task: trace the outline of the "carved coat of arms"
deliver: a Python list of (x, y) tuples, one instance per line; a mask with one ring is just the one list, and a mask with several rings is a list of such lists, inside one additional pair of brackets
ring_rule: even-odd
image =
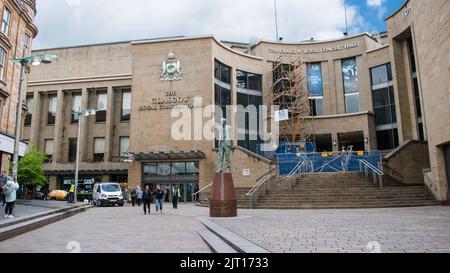
[(183, 75), (181, 72), (181, 66), (180, 61), (175, 59), (175, 55), (172, 51), (168, 54), (168, 58), (163, 62), (162, 66), (162, 70), (161, 81), (178, 81), (183, 79)]

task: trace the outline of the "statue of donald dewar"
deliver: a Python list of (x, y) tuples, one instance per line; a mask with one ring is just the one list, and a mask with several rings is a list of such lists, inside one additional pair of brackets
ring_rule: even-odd
[(218, 173), (223, 172), (230, 173), (232, 172), (231, 155), (232, 144), (231, 135), (232, 131), (231, 130), (231, 126), (227, 124), (226, 118), (222, 118), (220, 124), (217, 128), (218, 150), (218, 159), (216, 163), (216, 172)]

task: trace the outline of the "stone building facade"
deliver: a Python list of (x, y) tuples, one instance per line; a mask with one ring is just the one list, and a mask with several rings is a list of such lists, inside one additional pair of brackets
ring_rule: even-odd
[[(38, 31), (36, 27), (33, 23), (36, 13), (36, 7), (35, 0), (0, 0), (0, 11), (2, 17), (0, 35), (0, 170), (8, 172), (10, 163), (12, 159), (16, 126), (16, 115), (18, 100), (21, 65), (10, 60), (13, 58), (21, 58), (30, 54), (32, 45), (32, 41), (36, 36)], [(20, 145), (20, 155), (24, 154), (27, 147), (23, 141)], [(30, 67), (26, 67), (27, 73), (30, 72)], [(27, 111), (26, 107), (21, 111)], [(27, 79), (25, 75), (25, 84)]]
[[(230, 106), (271, 105), (270, 94), (273, 83), (273, 64), (280, 56), (288, 60), (301, 59), (305, 71), (303, 85), (309, 90), (310, 114), (307, 118), (312, 123), (318, 151), (340, 151), (350, 146), (359, 151), (386, 150), (385, 170), (407, 183), (418, 182), (409, 173), (417, 171), (421, 182), (425, 179), (439, 200), (447, 201), (448, 140), (448, 119), (437, 117), (449, 114), (448, 97), (447, 28), (448, 1), (437, 1), (437, 5), (427, 5), (419, 1), (410, 0), (399, 11), (387, 19), (387, 33), (377, 37), (365, 33), (327, 41), (310, 41), (298, 43), (281, 43), (261, 41), (254, 45), (217, 41), (213, 36), (168, 38), (39, 50), (36, 54), (55, 54), (60, 57), (55, 63), (32, 72), (27, 91), (27, 102), (34, 111), (28, 113), (23, 138), (47, 153), (48, 159), (45, 169), (50, 178), (50, 188), (64, 188), (74, 177), (78, 122), (81, 118), (81, 155), (80, 176), (87, 191), (93, 181), (127, 182), (129, 187), (146, 184), (181, 185), (187, 202), (191, 200), (190, 193), (211, 183), (216, 159), (215, 139), (206, 139), (202, 129), (199, 135), (191, 132), (182, 139), (174, 136), (174, 126), (183, 117), (194, 128), (214, 121), (214, 115), (208, 112), (209, 106), (214, 105), (223, 110), (234, 131), (233, 175), (237, 188), (252, 188), (261, 176), (277, 166), (259, 154), (262, 139), (249, 137), (252, 131), (259, 129), (248, 120), (239, 120), (239, 111), (231, 111)], [(97, 116), (76, 118), (72, 113), (80, 109), (97, 109)], [(418, 145), (430, 153), (430, 159), (416, 160), (418, 149), (411, 149), (412, 145)], [(183, 116), (171, 109), (189, 109), (190, 116)], [(431, 173), (424, 177), (421, 169), (431, 167)], [(406, 169), (401, 167), (404, 161), (411, 162)]]

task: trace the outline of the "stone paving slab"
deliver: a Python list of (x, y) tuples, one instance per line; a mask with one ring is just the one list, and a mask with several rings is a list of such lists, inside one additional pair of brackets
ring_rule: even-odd
[[(239, 210), (239, 218), (214, 218), (212, 221), (252, 241), (273, 252), (280, 253), (327, 253), (346, 252), (357, 253), (380, 252), (384, 253), (391, 252), (397, 253), (412, 252), (439, 252), (450, 253), (450, 207), (418, 207), (416, 208), (370, 209), (299, 210)], [(371, 242), (375, 242), (375, 247), (369, 247)]]

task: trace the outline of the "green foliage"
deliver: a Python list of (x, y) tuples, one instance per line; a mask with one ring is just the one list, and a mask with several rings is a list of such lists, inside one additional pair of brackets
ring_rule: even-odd
[(35, 185), (45, 186), (48, 182), (48, 178), (44, 175), (43, 166), (46, 157), (44, 153), (38, 152), (36, 148), (32, 146), (27, 154), (23, 155), (25, 156), (19, 160), (18, 169), (18, 181), (20, 185), (32, 185), (37, 186)]

